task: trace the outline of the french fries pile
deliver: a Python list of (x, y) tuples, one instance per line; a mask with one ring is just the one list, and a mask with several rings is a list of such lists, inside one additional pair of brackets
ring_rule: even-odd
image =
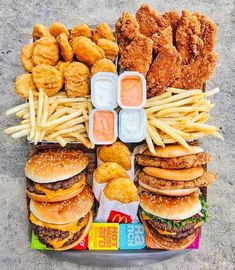
[(79, 142), (83, 144), (88, 148), (94, 148), (94, 145), (90, 141), (88, 137), (88, 118), (89, 112), (93, 109), (89, 97), (69, 98), (66, 96), (65, 92), (59, 92), (56, 96), (49, 97), (40, 88), (38, 97), (34, 96), (31, 90), (29, 92), (29, 101), (25, 103), (10, 109), (6, 113), (6, 115), (14, 114), (19, 118), (23, 119), (20, 124), (6, 129), (3, 131), (7, 134), (11, 134), (11, 137), (15, 139), (26, 136), (28, 140), (34, 142), (35, 146), (39, 142), (45, 141), (50, 142), (57, 142), (64, 147), (69, 142)]
[(146, 141), (150, 151), (155, 154), (154, 144), (164, 147), (166, 144), (175, 143), (179, 143), (186, 148), (190, 150), (190, 146), (186, 141), (192, 141), (208, 135), (211, 135), (223, 140), (222, 134), (218, 133), (219, 128), (212, 125), (205, 124), (209, 117), (209, 112), (215, 106), (206, 98), (219, 92), (219, 87), (205, 93), (201, 90), (187, 90), (172, 88), (167, 88), (167, 90), (164, 94), (148, 99), (145, 108), (147, 116), (147, 130)]

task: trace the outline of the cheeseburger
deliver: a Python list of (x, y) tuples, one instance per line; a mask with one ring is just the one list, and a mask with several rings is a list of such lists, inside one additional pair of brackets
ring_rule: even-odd
[(88, 158), (82, 151), (65, 149), (52, 149), (37, 153), (28, 160), (25, 167), (25, 172), (27, 179), (27, 194), (31, 199), (42, 202), (56, 202), (69, 199), (79, 194), (83, 189), (86, 182), (86, 177), (85, 170), (88, 164)]
[(40, 242), (44, 244), (48, 247), (58, 250), (65, 250), (70, 249), (76, 246), (85, 238), (88, 233), (93, 219), (93, 215), (91, 209), (93, 205), (94, 201), (93, 193), (91, 191), (87, 184), (79, 195), (65, 201), (48, 203), (46, 202), (38, 202), (31, 199), (30, 204), (30, 212), (29, 219), (33, 227), (34, 233), (38, 238)]
[(138, 165), (143, 166), (142, 170), (137, 175), (139, 186), (154, 193), (171, 196), (181, 196), (190, 194), (194, 192), (198, 192), (200, 187), (205, 187), (216, 180), (215, 174), (204, 170), (204, 166), (209, 161), (211, 157), (209, 153), (203, 151), (203, 149), (197, 146), (191, 146), (191, 151), (179, 145), (171, 145), (164, 148), (156, 147), (156, 155), (153, 155), (148, 149), (142, 154), (136, 155), (136, 161)]
[(195, 240), (203, 219), (205, 222), (207, 218), (207, 205), (203, 197), (199, 197), (197, 192), (189, 195), (176, 197), (163, 196), (145, 191), (140, 194), (140, 216), (147, 234), (156, 244), (160, 248), (170, 250), (179, 250), (187, 247)]

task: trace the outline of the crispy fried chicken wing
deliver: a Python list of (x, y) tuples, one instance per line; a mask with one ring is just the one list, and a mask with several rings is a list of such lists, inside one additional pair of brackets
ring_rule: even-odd
[(138, 34), (133, 40), (126, 48), (121, 55), (120, 59), (119, 64), (122, 68), (133, 71), (137, 71), (143, 74), (144, 75), (146, 75), (149, 69), (150, 65), (152, 61), (152, 57), (153, 41), (145, 36), (140, 34)]
[(169, 46), (171, 47), (162, 48), (153, 62), (148, 72), (147, 77), (147, 96), (150, 97), (158, 95), (164, 92), (166, 87), (170, 85), (174, 80), (176, 78), (180, 76), (181, 68), (181, 63), (182, 59), (180, 54), (176, 49), (174, 46)]
[(165, 20), (163, 16), (146, 4), (142, 4), (140, 8), (137, 12), (136, 14), (136, 18), (139, 24), (140, 28), (140, 33), (146, 36), (151, 38), (153, 34), (158, 33), (159, 33), (168, 26), (169, 26), (169, 23)]

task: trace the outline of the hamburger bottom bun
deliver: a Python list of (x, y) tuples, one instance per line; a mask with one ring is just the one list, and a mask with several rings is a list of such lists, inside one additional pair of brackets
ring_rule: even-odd
[(88, 220), (88, 222), (85, 228), (82, 228), (82, 232), (79, 238), (74, 242), (64, 247), (56, 249), (54, 250), (61, 251), (71, 249), (76, 246), (88, 235), (91, 225), (93, 221), (93, 215), (91, 211), (87, 214), (89, 215)]
[(72, 198), (76, 196), (81, 193), (85, 186), (85, 184), (83, 184), (80, 188), (65, 195), (59, 196), (54, 197), (49, 199), (46, 195), (33, 193), (34, 192), (29, 192), (27, 189), (26, 192), (27, 196), (31, 199), (35, 201), (42, 202), (58, 202), (71, 199)]
[(156, 154), (152, 154), (148, 149), (145, 151), (144, 151), (143, 155), (147, 155), (154, 156), (162, 158), (171, 158), (184, 156), (201, 153), (205, 151), (200, 147), (196, 146), (190, 146), (191, 149), (189, 150), (180, 145), (169, 145), (164, 148), (156, 146), (155, 148)]
[(140, 206), (147, 212), (158, 217), (171, 220), (181, 220), (189, 218), (200, 212), (201, 208), (201, 204), (199, 199), (199, 195), (197, 193), (193, 193), (189, 195), (173, 197), (169, 196), (160, 195), (153, 193), (147, 192), (143, 192), (139, 195), (140, 199)]
[(194, 243), (193, 242), (196, 238), (199, 232), (199, 228), (195, 230), (195, 232), (191, 234), (186, 237), (175, 239), (165, 236), (161, 234), (155, 230), (145, 221), (141, 218), (144, 228), (146, 232), (156, 244), (158, 247), (163, 249), (170, 250), (181, 250), (187, 248), (190, 244)]
[(89, 186), (87, 184), (82, 191), (78, 196), (72, 198), (65, 201), (51, 203), (39, 202), (32, 200), (30, 202), (30, 210), (36, 218), (44, 222), (54, 224), (63, 224), (70, 223), (83, 217), (89, 212), (93, 205), (94, 201), (94, 196)]
[(171, 196), (183, 196), (188, 195), (194, 192), (199, 192), (199, 188), (195, 187), (197, 188), (181, 189), (163, 190), (157, 189), (148, 185), (144, 183), (139, 180), (139, 185), (144, 189), (148, 191), (154, 192), (154, 193), (162, 195)]
[(53, 149), (40, 152), (31, 157), (27, 162), (25, 168), (25, 173), (28, 178), (35, 182), (40, 183), (50, 183), (59, 181), (67, 179), (73, 177), (81, 172), (87, 167), (88, 163), (88, 157), (83, 152), (79, 150), (59, 149)]
[(196, 167), (192, 167), (194, 168), (175, 170), (165, 169), (153, 167), (144, 167), (143, 170), (145, 173), (151, 176), (162, 179), (176, 181), (188, 181), (193, 180), (200, 177), (204, 174), (204, 169), (200, 166)]

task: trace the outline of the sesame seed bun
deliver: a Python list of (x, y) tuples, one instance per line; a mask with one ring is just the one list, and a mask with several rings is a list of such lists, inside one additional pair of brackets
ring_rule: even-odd
[(144, 167), (143, 170), (146, 174), (157, 178), (175, 181), (189, 181), (197, 178), (203, 175), (204, 174), (204, 170), (200, 165), (199, 167), (189, 168), (190, 169), (172, 170), (159, 168), (153, 167)]
[(151, 153), (148, 149), (142, 154), (147, 155), (154, 156), (164, 158), (170, 158), (184, 156), (188, 155), (197, 154), (205, 151), (200, 147), (196, 146), (190, 146), (190, 150), (187, 149), (180, 145), (169, 145), (165, 147), (164, 148), (156, 146), (155, 147), (156, 154)]
[(151, 214), (165, 219), (174, 220), (181, 220), (186, 219), (193, 216), (198, 213), (201, 209), (201, 205), (198, 194), (196, 192), (189, 195), (175, 197), (171, 197), (157, 194), (149, 192), (144, 192), (139, 195), (140, 199), (140, 206), (147, 212)]
[(43, 202), (39, 202), (32, 200), (30, 202), (30, 210), (36, 218), (44, 222), (48, 223), (57, 224), (61, 224), (70, 223), (83, 217), (89, 212), (93, 205), (94, 201), (94, 197), (90, 188), (87, 184), (82, 192), (77, 196), (65, 201), (50, 203)]
[(40, 152), (36, 154), (27, 161), (25, 168), (25, 173), (27, 177), (35, 182), (40, 183), (50, 183), (59, 181), (67, 179), (72, 177), (76, 175), (82, 171), (87, 167), (88, 163), (88, 158), (83, 152), (79, 150), (59, 149), (52, 149), (46, 151)]

